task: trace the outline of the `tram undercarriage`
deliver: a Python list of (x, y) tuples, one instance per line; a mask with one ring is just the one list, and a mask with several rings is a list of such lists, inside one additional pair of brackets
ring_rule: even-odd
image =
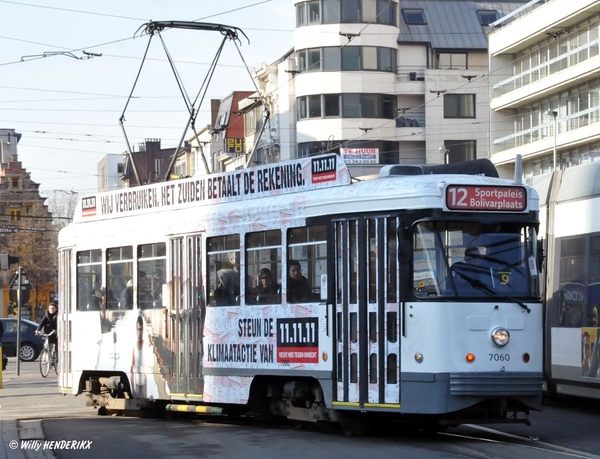
[(400, 429), (413, 429), (440, 430), (468, 423), (522, 423), (530, 426), (528, 406), (518, 401), (501, 397), (488, 399), (463, 410), (449, 413), (435, 414), (422, 414), (382, 411), (370, 411), (363, 408), (333, 409), (327, 408), (322, 388), (317, 380), (308, 378), (296, 380), (262, 377), (256, 378), (251, 388), (248, 405), (235, 405), (213, 406), (170, 401), (137, 398), (132, 395), (127, 376), (123, 374), (110, 375), (102, 374), (95, 374), (85, 377), (83, 392), (86, 396), (86, 405), (98, 408), (98, 415), (117, 413), (125, 415), (133, 415), (145, 411), (150, 411), (170, 416), (169, 412), (228, 415), (235, 416), (250, 416), (258, 419), (285, 420), (293, 422), (295, 426), (301, 427), (305, 425), (320, 423), (338, 423), (346, 434), (364, 435), (374, 426), (386, 422), (396, 422)]

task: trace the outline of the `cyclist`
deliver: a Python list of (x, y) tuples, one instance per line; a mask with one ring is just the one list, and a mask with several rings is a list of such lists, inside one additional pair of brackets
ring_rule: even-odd
[(35, 333), (39, 334), (43, 332), (45, 334), (49, 334), (54, 331), (56, 332), (47, 338), (52, 349), (56, 350), (57, 342), (57, 301), (51, 301), (45, 314), (38, 326), (38, 327)]

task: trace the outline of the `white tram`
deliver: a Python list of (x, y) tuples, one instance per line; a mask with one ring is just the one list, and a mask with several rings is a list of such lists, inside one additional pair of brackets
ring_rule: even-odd
[[(459, 165), (462, 174), (444, 174), (444, 166), (385, 166), (377, 179), (354, 182), (340, 156), (328, 154), (231, 172), (159, 183), (84, 197), (79, 204), (73, 223), (59, 233), (59, 261), (61, 393), (84, 394), (102, 413), (153, 407), (161, 410), (279, 415), (301, 422), (332, 421), (355, 427), (368, 418), (402, 418), (439, 425), (455, 425), (465, 422), (527, 422), (529, 410), (542, 408), (542, 313), (537, 265), (538, 196), (531, 187), (488, 175), (497, 175), (491, 163), (482, 160)], [(256, 290), (265, 272), (271, 272), (270, 291)], [(296, 282), (289, 277), (290, 267), (299, 265), (304, 279)], [(462, 259), (475, 250), (480, 254), (475, 263)]]
[(569, 168), (533, 178), (533, 183), (540, 196), (541, 210), (541, 223), (540, 234), (545, 239), (546, 267), (544, 297), (546, 304), (545, 328), (547, 335), (545, 343), (545, 369), (549, 384), (548, 389), (551, 394), (573, 395), (600, 399), (600, 169), (600, 161)]

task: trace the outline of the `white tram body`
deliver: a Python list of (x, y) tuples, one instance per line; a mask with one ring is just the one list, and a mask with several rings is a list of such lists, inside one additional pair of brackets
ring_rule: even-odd
[[(528, 410), (542, 408), (542, 313), (535, 256), (539, 212), (537, 192), (526, 185), (483, 175), (429, 173), (413, 175), (424, 168), (386, 167), (379, 178), (354, 182), (339, 156), (329, 154), (225, 173), (153, 184), (83, 197), (72, 223), (59, 234), (60, 353), (62, 361), (59, 383), (62, 393), (86, 394), (89, 403), (106, 411), (153, 407), (211, 412), (273, 414), (301, 421), (342, 421), (363, 415), (416, 417), (452, 425), (464, 422), (527, 422)], [(459, 265), (469, 246), (477, 247), (489, 264), (475, 272)], [(287, 275), (292, 259), (298, 261), (304, 275), (304, 296), (297, 296), (296, 284)], [(265, 269), (271, 272), (274, 291), (256, 293)]]
[(545, 329), (547, 336), (545, 347), (545, 370), (549, 384), (549, 391), (554, 394), (573, 395), (600, 399), (600, 211), (600, 162), (596, 161), (590, 163), (572, 167), (533, 178), (533, 184), (540, 194), (541, 214), (540, 236), (544, 237), (546, 261), (544, 298), (546, 303)]

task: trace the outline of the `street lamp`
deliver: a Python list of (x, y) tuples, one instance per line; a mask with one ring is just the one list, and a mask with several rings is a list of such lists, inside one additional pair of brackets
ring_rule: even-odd
[(557, 161), (557, 116), (558, 112), (556, 111), (550, 110), (546, 112), (546, 116), (550, 116), (552, 117), (554, 121), (553, 132), (554, 141), (553, 146), (553, 171), (557, 170), (556, 169)]

